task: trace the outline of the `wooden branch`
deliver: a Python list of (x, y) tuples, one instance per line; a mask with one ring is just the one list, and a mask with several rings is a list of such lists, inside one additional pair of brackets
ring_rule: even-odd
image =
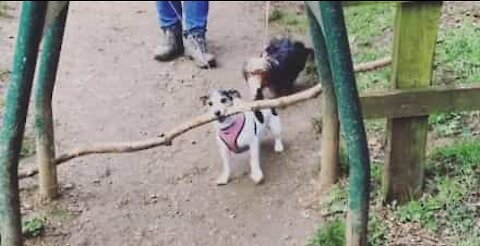
[(372, 61), (354, 65), (354, 71), (359, 73), (364, 72), (375, 70), (390, 65), (392, 60), (391, 57), (385, 57), (380, 59)]
[[(75, 158), (91, 154), (112, 153), (123, 153), (139, 151), (161, 146), (166, 146), (170, 145), (172, 140), (178, 136), (190, 130), (216, 120), (211, 115), (203, 115), (190, 120), (166, 133), (156, 138), (141, 141), (131, 142), (122, 142), (97, 144), (79, 147), (61, 155), (55, 159), (55, 164), (59, 165)], [(288, 96), (270, 100), (265, 100), (246, 103), (233, 108), (228, 111), (227, 115), (231, 115), (240, 112), (273, 107), (283, 107), (298, 103), (319, 96), (322, 92), (322, 88), (320, 84), (305, 91)], [(369, 62), (358, 64), (354, 66), (354, 72), (365, 72), (385, 67), (391, 63), (391, 57), (386, 57), (381, 59)], [(38, 169), (32, 168), (30, 170), (19, 172), (19, 179), (32, 177), (38, 174)]]
[[(129, 142), (122, 142), (95, 144), (77, 148), (60, 155), (55, 160), (55, 164), (59, 165), (75, 158), (91, 154), (110, 153), (125, 153), (139, 151), (161, 146), (169, 146), (174, 138), (193, 129), (216, 120), (216, 118), (210, 114), (204, 114), (188, 121), (162, 134), (158, 137), (141, 141)], [(237, 106), (228, 109), (225, 115), (231, 115), (242, 112), (275, 107), (280, 108), (302, 102), (320, 95), (323, 91), (321, 85), (319, 84), (304, 91), (288, 96), (274, 99), (249, 102), (243, 102)], [(27, 171), (19, 172), (19, 179), (35, 176), (39, 172), (35, 168)]]

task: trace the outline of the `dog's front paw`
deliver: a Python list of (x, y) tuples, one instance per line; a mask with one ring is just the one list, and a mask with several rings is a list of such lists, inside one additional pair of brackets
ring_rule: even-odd
[(262, 183), (264, 180), (264, 178), (263, 173), (259, 172), (255, 172), (250, 175), (251, 178), (257, 185)]
[(284, 147), (282, 142), (280, 140), (276, 140), (275, 143), (274, 148), (275, 152), (280, 153), (278, 152), (282, 152), (284, 151)]
[(216, 184), (219, 185), (224, 185), (228, 184), (229, 180), (229, 176), (223, 175), (221, 176), (216, 180)]

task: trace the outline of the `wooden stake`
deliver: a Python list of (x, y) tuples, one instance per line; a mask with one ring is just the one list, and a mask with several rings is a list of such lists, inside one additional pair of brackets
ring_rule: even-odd
[[(431, 84), (436, 41), (442, 2), (423, 2), (415, 3), (402, 3), (397, 9), (395, 24), (395, 33), (393, 59), (393, 74), (392, 79), (395, 87), (402, 89), (427, 87)], [(387, 125), (387, 137), (386, 160), (383, 182), (384, 196), (385, 201), (390, 202), (396, 200), (401, 203), (419, 196), (422, 190), (424, 174), (425, 152), (428, 128), (428, 116), (395, 119), (389, 119)]]

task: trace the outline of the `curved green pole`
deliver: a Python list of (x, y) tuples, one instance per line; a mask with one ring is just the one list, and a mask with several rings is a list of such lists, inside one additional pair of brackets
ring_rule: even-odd
[(54, 133), (52, 107), (52, 98), (63, 39), (65, 23), (67, 18), (69, 1), (66, 4), (50, 25), (46, 29), (40, 61), (38, 80), (35, 89), (35, 127), (36, 133), (37, 163), (39, 167), (39, 186), (40, 194), (43, 198), (52, 199), (58, 197), (58, 190), (56, 168), (54, 161), (55, 155)]
[(346, 237), (348, 246), (360, 246), (367, 245), (368, 208), (369, 203), (370, 177), (370, 171), (369, 154), (356, 82), (346, 28), (344, 18), (342, 6), (340, 1), (320, 1), (321, 24), (327, 47), (328, 54), (332, 71), (335, 93), (338, 105), (341, 125), (346, 137), (350, 166), (349, 189), (349, 209), (347, 219), (347, 224)]
[(38, 47), (41, 40), (47, 5), (46, 1), (28, 1), (23, 3), (20, 19), (17, 41), (11, 78), (8, 86), (5, 109), (2, 128), (0, 134), (0, 246), (17, 246), (22, 245), (21, 222), (18, 187), (18, 164), (30, 96), (37, 58)]

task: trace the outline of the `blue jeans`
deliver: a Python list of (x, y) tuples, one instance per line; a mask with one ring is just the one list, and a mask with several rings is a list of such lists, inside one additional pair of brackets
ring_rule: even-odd
[(207, 25), (207, 21), (209, 6), (209, 1), (184, 1), (184, 5), (185, 13), (183, 14), (182, 10), (182, 6), (181, 1), (156, 1), (156, 6), (160, 24), (161, 28), (166, 28), (174, 26), (182, 27), (182, 18), (184, 14), (185, 14), (185, 18), (186, 32), (194, 34), (205, 34)]

